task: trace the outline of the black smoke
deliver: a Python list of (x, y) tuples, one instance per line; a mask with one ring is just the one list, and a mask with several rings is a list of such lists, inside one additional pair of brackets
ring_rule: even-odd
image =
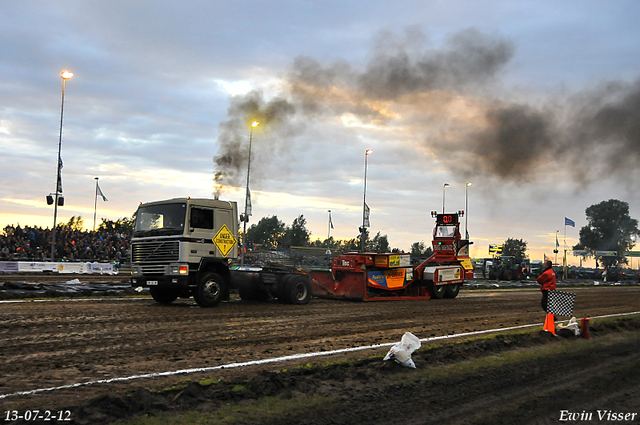
[[(422, 139), (426, 149), (453, 172), (468, 178), (483, 176), (520, 184), (530, 183), (549, 170), (565, 169), (576, 183), (586, 185), (597, 179), (626, 176), (637, 171), (640, 158), (640, 83), (611, 83), (563, 98), (531, 103), (520, 100), (510, 100), (508, 90), (501, 85), (501, 76), (516, 52), (515, 45), (501, 37), (470, 29), (454, 34), (440, 47), (434, 47), (423, 32), (413, 27), (398, 35), (384, 30), (376, 36), (364, 65), (340, 60), (325, 64), (314, 58), (303, 56), (296, 58), (284, 76), (281, 96), (267, 101), (259, 90), (231, 99), (227, 120), (219, 125), (218, 154), (214, 159), (215, 173), (220, 184), (240, 186), (246, 169), (249, 124), (255, 120), (261, 121), (261, 140), (276, 162), (281, 164), (294, 158), (283, 147), (304, 130), (303, 121), (336, 122), (339, 117), (349, 113), (368, 125), (384, 126), (393, 121), (396, 127), (413, 130), (414, 134), (397, 136)], [(255, 164), (258, 170), (268, 164), (268, 159)]]

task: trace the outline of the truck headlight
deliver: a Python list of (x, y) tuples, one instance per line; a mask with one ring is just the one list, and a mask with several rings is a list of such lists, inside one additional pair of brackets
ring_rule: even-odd
[(171, 265), (170, 268), (170, 274), (175, 275), (187, 275), (188, 273), (188, 265)]

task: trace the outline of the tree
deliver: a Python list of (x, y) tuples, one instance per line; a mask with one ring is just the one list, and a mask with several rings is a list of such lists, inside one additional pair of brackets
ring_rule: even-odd
[(342, 241), (342, 248), (343, 252), (358, 252), (360, 249), (360, 245), (359, 238), (353, 238), (351, 239)]
[(425, 246), (424, 242), (414, 242), (411, 246), (411, 251), (410, 256), (413, 257), (420, 258), (422, 255), (425, 248)]
[(411, 252), (410, 257), (416, 262), (423, 258), (427, 258), (433, 255), (433, 251), (432, 247), (425, 247), (425, 242), (419, 241), (421, 242), (414, 242), (411, 246)]
[(109, 232), (122, 233), (120, 234), (131, 235), (133, 232), (135, 224), (135, 217), (128, 218), (124, 217), (118, 219), (115, 221), (103, 218), (101, 219), (102, 221), (98, 228), (99, 231), (102, 230)]
[(390, 252), (390, 247), (387, 235), (381, 235), (379, 231), (371, 242), (370, 247), (371, 251), (378, 253), (385, 253)]
[(627, 202), (611, 199), (590, 206), (586, 209), (587, 225), (580, 229), (580, 242), (573, 249), (578, 250), (584, 249), (594, 252), (598, 250), (605, 251), (617, 251), (617, 257), (600, 257), (600, 263), (605, 267), (622, 263), (626, 265), (627, 261), (624, 257), (626, 251), (630, 250), (634, 245), (631, 236), (639, 234), (638, 221), (629, 217), (629, 206)]
[(255, 244), (263, 244), (266, 248), (271, 249), (277, 248), (285, 232), (285, 224), (275, 216), (262, 218), (258, 223), (251, 226), (247, 231), (247, 241)]
[(284, 237), (282, 241), (283, 244), (289, 246), (308, 246), (310, 238), (311, 233), (306, 227), (306, 220), (302, 214), (295, 219), (290, 227), (286, 227)]
[(505, 256), (513, 256), (519, 258), (525, 258), (525, 253), (527, 249), (527, 242), (521, 239), (517, 239), (509, 238), (503, 243), (503, 247), (502, 254)]
[(76, 217), (72, 216), (66, 224), (60, 223), (56, 226), (58, 228), (62, 230), (73, 231), (82, 231), (84, 227), (84, 221), (81, 216)]

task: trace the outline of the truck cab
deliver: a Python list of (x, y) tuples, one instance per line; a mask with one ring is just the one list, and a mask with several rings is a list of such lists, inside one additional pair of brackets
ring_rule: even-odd
[(230, 262), (237, 258), (237, 241), (238, 227), (236, 202), (186, 197), (140, 204), (135, 216), (136, 220), (131, 243), (132, 273), (131, 283), (135, 287), (148, 287), (154, 299), (159, 302), (169, 304), (179, 297), (193, 296), (199, 305), (209, 307), (216, 305), (222, 300), (227, 298), (230, 285)]

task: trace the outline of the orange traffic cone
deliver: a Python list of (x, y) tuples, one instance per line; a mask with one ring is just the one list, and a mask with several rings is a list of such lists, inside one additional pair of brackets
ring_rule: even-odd
[(582, 337), (586, 339), (590, 339), (589, 328), (589, 318), (582, 318), (581, 321), (581, 328), (580, 333)]
[(543, 330), (551, 333), (556, 336), (554, 318), (554, 314), (550, 313), (547, 313), (543, 328)]

